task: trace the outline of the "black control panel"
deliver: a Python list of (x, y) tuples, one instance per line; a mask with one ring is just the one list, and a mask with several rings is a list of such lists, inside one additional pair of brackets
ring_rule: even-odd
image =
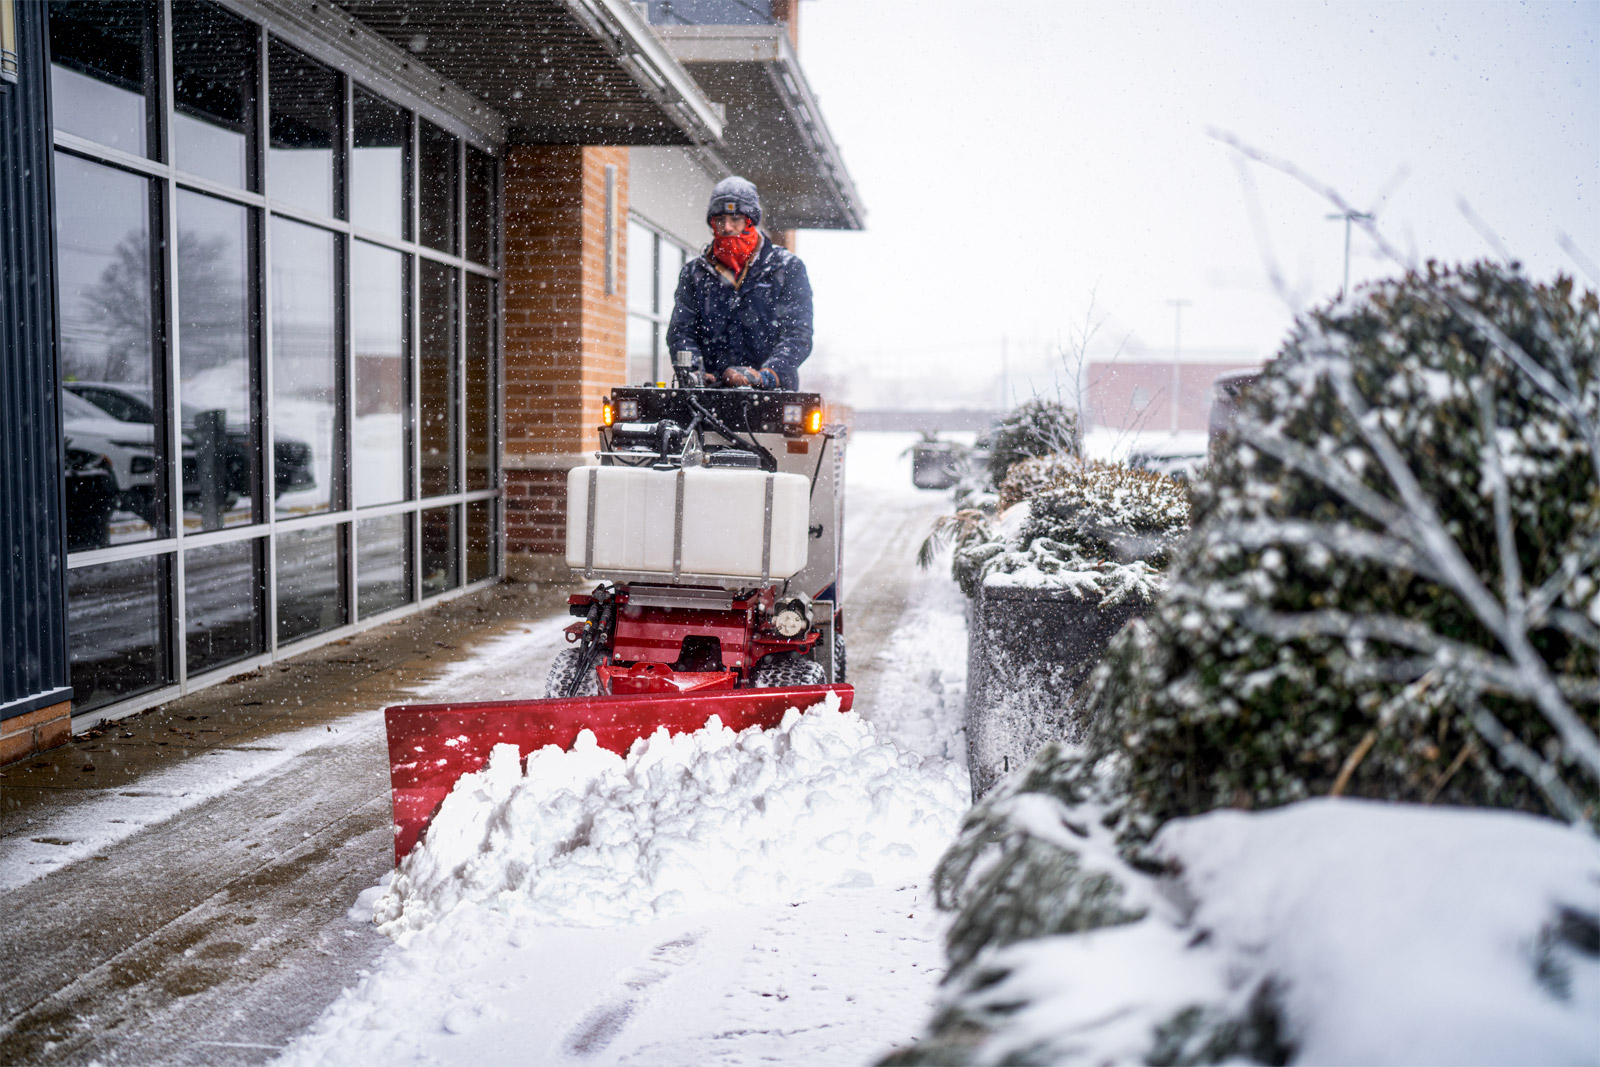
[(612, 394), (613, 416), (616, 423), (657, 423), (665, 420), (687, 427), (700, 415), (702, 424), (707, 423), (706, 414), (741, 433), (800, 433), (820, 429), (820, 419), (814, 414), (822, 409), (821, 395), (812, 392), (716, 388), (694, 389), (632, 387), (615, 389)]

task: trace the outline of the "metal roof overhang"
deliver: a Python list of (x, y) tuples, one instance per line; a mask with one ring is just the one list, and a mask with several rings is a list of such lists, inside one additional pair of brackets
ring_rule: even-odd
[(762, 26), (654, 26), (655, 33), (710, 97), (725, 108), (721, 157), (735, 171), (755, 182), (761, 192), (766, 224), (772, 229), (863, 229), (865, 209), (802, 70), (784, 25)]
[[(341, 13), (382, 41), (363, 58), (387, 67), (421, 67), (448, 81), (438, 92), (462, 91), (494, 111), (503, 141), (514, 144), (625, 145), (692, 145), (715, 149), (722, 135), (722, 115), (626, 0), (334, 0)], [(329, 18), (329, 6), (301, 2), (301, 18)], [(265, 0), (279, 9), (291, 6), (286, 0)]]

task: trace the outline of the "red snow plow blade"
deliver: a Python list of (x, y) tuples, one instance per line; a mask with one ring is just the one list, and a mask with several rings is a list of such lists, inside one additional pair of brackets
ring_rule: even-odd
[(600, 747), (625, 756), (633, 742), (664, 726), (673, 735), (701, 729), (714, 715), (729, 729), (774, 728), (789, 707), (809, 708), (831, 692), (838, 694), (842, 711), (851, 709), (854, 687), (839, 684), (768, 688), (717, 689), (665, 694), (614, 695), (555, 699), (393, 706), (385, 710), (391, 776), (396, 865), (411, 851), (459, 778), (484, 767), (495, 744), (514, 743), (523, 757), (550, 744), (569, 750), (582, 729), (593, 730)]

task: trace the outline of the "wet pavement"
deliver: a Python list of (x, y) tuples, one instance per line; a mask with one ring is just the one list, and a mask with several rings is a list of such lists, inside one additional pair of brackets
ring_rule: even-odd
[[(414, 699), (417, 689), (434, 682), (439, 699), (488, 699), (513, 686), (512, 695), (537, 695), (556, 649), (569, 586), (506, 584), (485, 589), (95, 730), (65, 747), (0, 769), (0, 885), (6, 913), (0, 936), (0, 1064), (253, 1064), (271, 1061), (392, 943), (348, 910), (391, 867), (392, 844), (385, 744), (377, 708)], [(944, 504), (941, 497), (878, 499), (854, 499), (846, 555), (851, 680), (861, 701), (873, 699), (880, 656), (907, 607), (917, 545)], [(468, 656), (474, 659), (473, 677), (437, 681)]]
[(272, 769), (134, 832), (87, 857), (18, 886), (17, 872), (5, 872), (5, 923), (0, 925), (0, 1063), (206, 1063), (263, 1062), (303, 1028), (390, 942), (346, 914), (356, 896), (388, 870), (392, 855), (386, 755), (374, 709), (407, 700), (416, 689), (492, 639), (563, 612), (567, 587), (506, 584), (483, 590), (100, 728), (65, 747), (0, 768), (0, 842), (10, 863), (80, 844), (64, 824), (92, 834), (94, 818), (117, 821), (119, 799), (131, 810), (174, 785), (150, 787), (165, 772), (183, 768), (203, 784), (212, 760), (261, 758), (310, 727), (349, 736), (295, 753)]

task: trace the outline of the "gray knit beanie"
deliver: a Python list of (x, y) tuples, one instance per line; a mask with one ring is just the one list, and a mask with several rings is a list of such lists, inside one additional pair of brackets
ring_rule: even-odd
[(761, 219), (761, 207), (756, 186), (745, 178), (738, 176), (731, 176), (717, 183), (712, 192), (706, 215), (708, 221), (714, 216), (721, 214), (740, 214), (749, 218), (752, 224), (759, 224)]

